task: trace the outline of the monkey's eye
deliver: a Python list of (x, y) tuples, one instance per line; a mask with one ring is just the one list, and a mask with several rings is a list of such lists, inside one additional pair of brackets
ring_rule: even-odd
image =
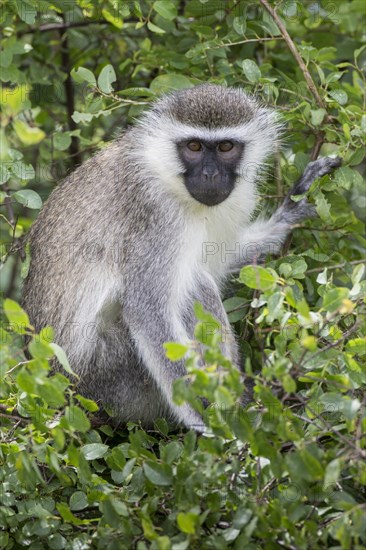
[(218, 149), (221, 152), (228, 152), (232, 150), (234, 146), (232, 142), (228, 141), (224, 141), (220, 143), (219, 142)]
[(202, 147), (201, 143), (198, 141), (191, 141), (187, 144), (187, 148), (192, 151), (195, 152), (201, 151)]

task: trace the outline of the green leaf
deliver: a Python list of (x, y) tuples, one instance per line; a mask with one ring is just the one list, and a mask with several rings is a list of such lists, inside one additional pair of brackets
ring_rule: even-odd
[(102, 70), (99, 75), (98, 80), (98, 88), (103, 92), (107, 94), (108, 94), (114, 91), (113, 90), (112, 83), (116, 81), (117, 78), (114, 69), (112, 65), (108, 64)]
[(150, 89), (157, 94), (164, 94), (170, 91), (182, 89), (189, 88), (193, 86), (192, 81), (186, 76), (174, 73), (168, 73), (170, 74), (160, 75), (153, 80), (150, 85)]
[(122, 472), (126, 464), (126, 459), (122, 448), (117, 446), (112, 449), (111, 453), (106, 459), (106, 461), (109, 467), (114, 470), (118, 472)]
[(351, 279), (353, 284), (354, 285), (358, 284), (362, 279), (364, 275), (365, 269), (366, 269), (365, 265), (360, 264), (360, 265), (355, 266), (353, 270)]
[[(122, 18), (117, 16), (109, 11), (109, 10), (105, 8), (106, 9), (102, 9), (102, 13), (103, 17), (115, 27), (118, 29), (122, 29), (124, 23)], [(118, 12), (118, 9), (113, 10)]]
[(12, 194), (12, 197), (16, 199), (19, 203), (31, 209), (40, 209), (42, 206), (42, 200), (40, 196), (35, 191), (28, 189), (22, 189)]
[(233, 28), (235, 31), (239, 36), (244, 36), (246, 31), (247, 25), (246, 20), (244, 16), (239, 16), (241, 17), (234, 17), (233, 24)]
[(62, 151), (68, 149), (71, 143), (71, 139), (72, 139), (69, 133), (56, 133), (53, 138), (53, 142), (55, 149)]
[(177, 441), (170, 441), (164, 448), (162, 452), (162, 455), (165, 461), (169, 464), (170, 464), (176, 460), (180, 457), (183, 451), (183, 447), (181, 443)]
[(333, 312), (340, 308), (344, 300), (348, 298), (349, 294), (349, 289), (344, 287), (340, 287), (329, 290), (324, 296), (323, 299), (323, 308), (329, 312)]
[(355, 172), (354, 170), (347, 166), (343, 166), (338, 169), (337, 170), (333, 178), (333, 181), (340, 185), (343, 189), (349, 190), (352, 186), (354, 180), (354, 176)]
[[(20, 85), (13, 88), (4, 88), (2, 93), (0, 97), (0, 104), (2, 107), (2, 111), (9, 114), (13, 116), (17, 114), (26, 109), (31, 108), (31, 104), (29, 100), (30, 86), (28, 85)], [(4, 145), (2, 142), (2, 148)]]
[(88, 411), (91, 412), (95, 412), (99, 410), (99, 406), (93, 400), (85, 398), (79, 394), (75, 394), (77, 395), (75, 396), (83, 407)]
[(177, 9), (173, 2), (170, 0), (159, 0), (155, 2), (154, 1), (153, 7), (155, 11), (165, 19), (170, 20), (172, 20), (177, 17)]
[(165, 349), (166, 349), (166, 357), (172, 361), (176, 361), (182, 359), (185, 355), (189, 349), (187, 346), (177, 343), (172, 342), (168, 342), (163, 344)]
[[(78, 432), (85, 433), (89, 431), (91, 426), (90, 422), (84, 411), (76, 405), (71, 406), (66, 408), (65, 412), (65, 416), (70, 426)], [(84, 457), (88, 460), (92, 460), (90, 458)]]
[(88, 525), (90, 520), (86, 519), (80, 519), (73, 514), (70, 510), (69, 506), (65, 502), (61, 502), (56, 504), (56, 507), (61, 516), (66, 523), (66, 524), (77, 525)]
[(319, 190), (318, 191), (315, 197), (316, 207), (317, 212), (322, 220), (326, 222), (331, 222), (332, 220), (330, 214), (330, 205), (328, 201), (326, 199), (323, 193)]
[(199, 525), (199, 515), (190, 512), (186, 513), (180, 512), (177, 517), (177, 522), (179, 529), (183, 532), (187, 534), (195, 534), (197, 526)]
[(48, 547), (52, 550), (63, 550), (67, 545), (67, 539), (64, 537), (59, 533), (52, 533), (48, 538)]
[(259, 68), (255, 62), (253, 60), (249, 59), (245, 59), (242, 63), (242, 68), (245, 75), (249, 81), (253, 83), (258, 82), (261, 76), (261, 72)]
[(149, 21), (148, 20), (147, 26), (150, 31), (157, 34), (165, 34), (166, 31), (162, 29), (156, 25)]
[(243, 442), (249, 441), (252, 436), (253, 430), (252, 426), (247, 413), (245, 411), (241, 411), (237, 414), (231, 415), (228, 420), (229, 425), (234, 432), (236, 437)]
[(15, 0), (14, 3), (18, 14), (21, 20), (28, 24), (28, 25), (32, 25), (35, 23), (35, 19), (37, 15), (37, 11), (35, 7), (29, 3), (22, 0)]
[(72, 78), (78, 83), (80, 83), (87, 82), (93, 86), (96, 86), (96, 79), (93, 73), (88, 69), (83, 67), (79, 67), (76, 69), (72, 69), (71, 73), (70, 73)]
[(108, 452), (109, 448), (108, 446), (100, 443), (90, 443), (92, 444), (87, 444), (82, 447), (81, 450), (86, 460), (90, 461), (96, 459), (101, 458)]
[(9, 163), (0, 162), (0, 183), (1, 185), (5, 183), (9, 180), (12, 175), (10, 169), (9, 170), (10, 166), (7, 164)]
[(282, 308), (284, 300), (284, 296), (282, 292), (276, 291), (269, 296), (267, 304), (268, 310), (269, 312), (267, 316), (267, 321), (272, 322), (276, 319), (281, 317)]
[(286, 374), (283, 379), (283, 384), (284, 390), (288, 393), (295, 393), (296, 391), (296, 383), (294, 379), (288, 374)]
[(324, 478), (323, 489), (326, 490), (331, 486), (335, 485), (338, 482), (341, 471), (341, 461), (338, 459), (333, 459), (327, 466), (325, 472)]
[(18, 303), (8, 298), (5, 299), (3, 304), (4, 312), (10, 323), (12, 323), (12, 329), (20, 334), (24, 334), (25, 328), (31, 328), (30, 321), (28, 315), (21, 307)]
[(240, 275), (239, 277), (240, 281), (250, 288), (254, 289), (258, 289), (264, 291), (273, 288), (277, 281), (277, 278), (267, 269), (260, 266), (246, 266), (240, 271)]
[(356, 338), (349, 341), (346, 345), (346, 351), (350, 352), (353, 355), (365, 355), (366, 353), (366, 339), (365, 337), (363, 338)]
[(324, 285), (327, 284), (327, 279), (328, 281), (327, 274), (327, 268), (325, 268), (324, 271), (323, 271), (317, 276), (316, 280), (320, 285)]
[(152, 461), (144, 462), (143, 469), (144, 473), (146, 477), (149, 481), (155, 485), (162, 486), (168, 486), (172, 485), (173, 479), (171, 467), (167, 464), (160, 464)]
[(85, 493), (81, 491), (75, 491), (71, 496), (69, 502), (70, 510), (75, 511), (79, 511), (84, 509), (88, 507), (89, 505), (87, 498)]
[(53, 350), (58, 360), (63, 367), (68, 373), (76, 375), (71, 368), (70, 364), (69, 363), (65, 352), (64, 351), (58, 344), (54, 343), (50, 343), (49, 345)]
[(49, 343), (40, 339), (36, 334), (32, 339), (29, 345), (29, 350), (33, 358), (40, 359), (45, 359), (47, 360), (53, 357), (54, 352)]
[(97, 115), (93, 113), (83, 113), (78, 111), (74, 111), (73, 116), (72, 114), (72, 119), (77, 123), (81, 122), (84, 123), (90, 122), (95, 116), (99, 116), (99, 112)]
[(22, 120), (18, 119), (13, 121), (13, 127), (18, 137), (23, 144), (27, 146), (39, 144), (38, 143), (43, 140), (46, 136), (45, 132), (39, 128), (30, 126)]
[(341, 105), (345, 105), (346, 104), (348, 100), (348, 96), (346, 92), (344, 90), (338, 89), (337, 89), (330, 91), (329, 94), (333, 99)]
[(0, 60), (0, 65), (5, 68), (9, 67), (11, 65), (13, 58), (13, 54), (11, 51), (7, 50), (2, 50)]
[(35, 176), (35, 171), (32, 165), (30, 164), (26, 164), (21, 161), (14, 161), (11, 165), (11, 169), (14, 175), (23, 181), (33, 179)]
[(319, 108), (321, 109), (311, 110), (311, 123), (315, 126), (319, 126), (323, 121), (326, 114), (326, 110), (323, 108)]

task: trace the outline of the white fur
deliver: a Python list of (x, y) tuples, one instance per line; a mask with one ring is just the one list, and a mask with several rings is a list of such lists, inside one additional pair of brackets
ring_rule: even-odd
[[(117, 294), (115, 277), (109, 270), (108, 272), (104, 263), (91, 264), (87, 277), (83, 285), (78, 287), (75, 299), (78, 306), (73, 319), (72, 328), (72, 335), (78, 343), (78, 346), (73, 346), (72, 351), (76, 356), (69, 357), (70, 360), (77, 362), (79, 358), (89, 359), (93, 352), (98, 339), (98, 333), (101, 322), (100, 314), (107, 304), (118, 300)], [(68, 318), (68, 312), (64, 311), (65, 318)]]
[[(152, 112), (148, 113), (139, 124), (144, 128), (139, 148), (147, 172), (156, 176), (156, 183), (159, 187), (164, 186), (166, 192), (174, 197), (182, 206), (187, 225), (177, 268), (176, 283), (177, 299), (179, 303), (193, 282), (195, 269), (200, 265), (212, 276), (218, 284), (227, 273), (229, 265), (222, 258), (222, 250), (235, 250), (241, 238), (244, 228), (248, 226), (256, 204), (256, 179), (262, 170), (266, 157), (272, 153), (277, 137), (278, 124), (276, 113), (267, 109), (257, 108), (254, 118), (250, 121), (238, 126), (212, 129), (190, 126)], [(182, 174), (183, 168), (177, 152), (176, 142), (189, 139), (222, 141), (227, 140), (236, 140), (244, 143), (244, 153), (239, 168), (239, 173), (234, 190), (226, 200), (215, 206), (206, 206), (193, 199), (185, 187)], [(204, 263), (202, 252), (206, 243), (217, 243), (221, 253), (208, 256)]]

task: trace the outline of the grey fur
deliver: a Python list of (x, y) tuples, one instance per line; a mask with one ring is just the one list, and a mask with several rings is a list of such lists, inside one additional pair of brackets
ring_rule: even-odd
[(173, 119), (193, 127), (220, 128), (240, 125), (252, 119), (256, 112), (255, 106), (248, 101), (248, 97), (238, 88), (224, 88), (221, 86), (204, 84), (180, 91), (166, 97), (164, 101), (157, 104), (156, 109), (157, 113), (167, 115)]
[[(155, 129), (139, 123), (71, 174), (51, 195), (29, 233), (32, 260), (29, 273), (24, 285), (23, 304), (37, 330), (50, 325), (55, 328), (55, 340), (67, 353), (74, 371), (80, 376), (79, 392), (99, 402), (119, 423), (134, 420), (149, 426), (159, 415), (202, 431), (205, 427), (200, 415), (187, 405), (179, 406), (173, 404), (171, 396), (173, 381), (186, 374), (184, 361), (172, 363), (165, 356), (163, 342), (182, 340), (182, 330), (192, 339), (195, 323), (192, 303), (199, 301), (221, 321), (226, 337), (222, 350), (239, 366), (237, 346), (220, 298), (218, 285), (202, 266), (198, 266), (179, 304), (173, 301), (177, 276), (186, 270), (180, 259), (187, 227), (187, 210), (174, 195), (169, 194), (156, 175), (149, 173), (139, 154), (143, 135)], [(214, 86), (201, 86), (171, 95), (156, 103), (146, 120), (151, 121), (167, 118), (202, 128), (231, 127), (256, 118), (257, 108), (241, 91)], [(291, 229), (291, 224), (304, 216), (304, 205), (286, 199), (280, 213), (273, 216), (271, 227), (262, 244), (278, 230), (276, 241), (278, 248)], [(330, 171), (334, 163), (315, 161), (306, 172), (298, 187), (303, 193), (317, 175)]]

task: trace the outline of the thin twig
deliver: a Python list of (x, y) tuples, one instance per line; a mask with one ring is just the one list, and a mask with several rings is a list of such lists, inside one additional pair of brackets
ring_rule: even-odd
[(0, 413), (0, 417), (9, 419), (9, 420), (21, 423), (21, 424), (26, 425), (30, 422), (30, 419), (23, 417), (14, 409), (11, 413), (7, 411), (7, 407), (5, 405), (1, 404), (0, 405), (0, 411), (4, 411)]
[(280, 31), (290, 50), (298, 64), (302, 72), (307, 83), (309, 89), (313, 96), (316, 101), (317, 105), (321, 108), (327, 109), (323, 100), (320, 96), (316, 86), (310, 73), (295, 45), (295, 44), (287, 31), (285, 26), (273, 7), (269, 5), (268, 0), (259, 0), (260, 4), (268, 11), (277, 25)]
[[(62, 29), (60, 30), (61, 50), (61, 54), (62, 70), (67, 74), (64, 84), (64, 88), (66, 97), (66, 101), (68, 125), (70, 131), (76, 130), (77, 126), (72, 117), (75, 111), (74, 96), (74, 86), (70, 72), (71, 64), (67, 34), (63, 35)], [(72, 136), (69, 151), (74, 166), (80, 165), (82, 162), (82, 157), (79, 150), (78, 139), (76, 136)]]
[(349, 336), (355, 332), (362, 326), (362, 322), (356, 322), (349, 330), (343, 333), (342, 337), (341, 337), (335, 341), (330, 343), (326, 346), (322, 348), (311, 356), (311, 360), (313, 361), (316, 357), (328, 350), (338, 346), (340, 344), (346, 340)]
[(245, 39), (240, 41), (223, 43), (212, 46), (211, 45), (206, 49), (218, 49), (226, 47), (231, 47), (248, 43), (255, 42), (260, 42), (278, 40), (283, 40), (285, 39), (281, 36), (282, 37), (261, 37), (249, 39)]
[(325, 132), (321, 130), (316, 135), (316, 139), (315, 143), (311, 152), (310, 159), (312, 161), (316, 160), (320, 152), (321, 147), (323, 144), (325, 140)]
[[(87, 26), (95, 24), (96, 25), (110, 25), (109, 21), (103, 20), (88, 20), (86, 21), (69, 22), (57, 23), (49, 23), (41, 25), (38, 27), (34, 26), (18, 32), (17, 35), (20, 36), (27, 34), (39, 32), (46, 32), (56, 30), (66, 30), (74, 28), (78, 28)], [(137, 23), (138, 21), (133, 19), (127, 18), (129, 19), (124, 19), (124, 23)]]
[[(8, 221), (12, 228), (14, 228), (15, 224), (15, 217), (14, 210), (12, 204), (17, 201), (12, 201), (11, 196), (7, 195), (4, 200), (4, 204), (6, 208), (8, 217)], [(4, 186), (4, 191), (7, 193), (10, 189), (6, 186)]]
[(330, 270), (342, 268), (346, 266), (348, 264), (353, 265), (366, 264), (366, 259), (352, 261), (348, 262), (344, 262), (340, 264), (336, 264), (331, 266), (323, 266), (319, 268), (314, 268), (306, 271), (306, 274), (312, 273), (321, 272), (325, 269), (330, 269)]

